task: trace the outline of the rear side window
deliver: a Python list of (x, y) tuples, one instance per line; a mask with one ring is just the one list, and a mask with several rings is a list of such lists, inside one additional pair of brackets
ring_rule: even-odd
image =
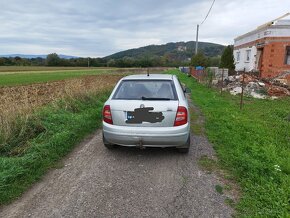
[(123, 80), (120, 84), (115, 93), (113, 97), (113, 99), (125, 100), (140, 100), (144, 99), (153, 100), (177, 100), (177, 96), (173, 81), (169, 80)]

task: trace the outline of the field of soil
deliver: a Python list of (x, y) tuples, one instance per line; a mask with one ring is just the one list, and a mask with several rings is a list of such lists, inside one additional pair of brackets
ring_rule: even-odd
[(83, 77), (65, 80), (45, 83), (41, 83), (29, 85), (8, 87), (0, 87), (0, 111), (8, 110), (15, 107), (25, 107), (29, 108), (42, 105), (50, 102), (57, 99), (67, 96), (72, 96), (78, 94), (84, 94), (84, 93), (97, 91), (101, 89), (111, 88), (111, 86), (117, 82), (122, 76), (116, 75), (96, 75), (94, 76), (83, 76)]

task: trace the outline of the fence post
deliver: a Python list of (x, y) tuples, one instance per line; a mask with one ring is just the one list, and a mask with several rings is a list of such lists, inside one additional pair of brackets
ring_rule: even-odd
[(224, 68), (222, 68), (222, 76), (221, 85), (221, 89), (220, 92), (222, 96), (223, 91), (223, 87), (224, 73)]
[(243, 106), (243, 102), (244, 88), (244, 81), (245, 77), (244, 76), (245, 72), (245, 68), (244, 71), (242, 75), (242, 90), (241, 95), (240, 106), (240, 110), (242, 110)]

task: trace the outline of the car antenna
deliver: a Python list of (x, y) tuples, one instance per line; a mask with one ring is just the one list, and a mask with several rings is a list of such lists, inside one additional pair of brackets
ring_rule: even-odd
[(149, 77), (150, 76), (149, 73), (149, 68), (147, 68), (147, 76)]

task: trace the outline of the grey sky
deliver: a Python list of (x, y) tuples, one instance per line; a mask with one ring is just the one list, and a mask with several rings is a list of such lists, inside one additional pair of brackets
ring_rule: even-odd
[[(195, 26), (203, 20), (213, 0), (102, 0), (51, 0), (47, 1), (35, 0), (0, 0), (0, 54), (10, 54), (14, 53), (29, 54), (46, 54), (54, 52), (69, 55), (99, 57), (108, 55), (123, 50), (153, 44), (161, 44), (170, 42), (195, 40)], [(207, 20), (200, 29), (200, 40), (224, 44), (232, 44), (235, 37), (251, 30), (264, 23), (282, 15), (290, 11), (290, 0), (217, 0)]]

